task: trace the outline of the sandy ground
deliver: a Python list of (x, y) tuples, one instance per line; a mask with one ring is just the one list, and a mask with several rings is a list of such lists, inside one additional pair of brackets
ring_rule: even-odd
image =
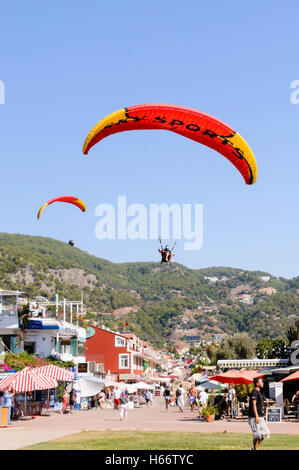
[[(163, 398), (155, 398), (154, 404), (150, 408), (142, 407), (128, 410), (128, 417), (127, 421), (120, 421), (118, 410), (101, 410), (77, 411), (68, 415), (53, 414), (47, 417), (43, 416), (27, 421), (13, 421), (9, 427), (0, 429), (0, 450), (7, 450), (18, 449), (33, 444), (58, 438), (67, 435), (83, 431), (124, 430), (161, 431), (202, 432), (202, 433), (217, 432), (250, 433), (250, 429), (246, 420), (224, 420), (208, 423), (199, 420), (195, 411), (191, 414), (189, 406), (184, 413), (179, 412), (177, 408), (171, 408), (166, 414)], [(270, 424), (269, 428), (272, 434), (299, 434), (299, 422), (284, 422), (279, 424)]]

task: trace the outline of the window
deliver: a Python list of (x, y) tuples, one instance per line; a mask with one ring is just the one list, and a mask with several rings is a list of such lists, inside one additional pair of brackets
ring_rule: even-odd
[(128, 369), (129, 367), (129, 355), (127, 354), (120, 354), (119, 357), (119, 368), (122, 369)]
[(29, 354), (34, 354), (36, 351), (36, 343), (32, 341), (25, 341), (24, 344), (24, 351)]
[(115, 347), (125, 347), (125, 338), (124, 338), (117, 336), (115, 338)]

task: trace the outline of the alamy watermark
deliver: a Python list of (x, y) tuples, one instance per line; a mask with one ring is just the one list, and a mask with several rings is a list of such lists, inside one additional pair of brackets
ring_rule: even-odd
[(170, 205), (165, 203), (157, 204), (149, 204), (148, 208), (144, 204), (136, 203), (128, 205), (126, 196), (118, 196), (116, 207), (108, 203), (103, 203), (97, 206), (95, 212), (96, 217), (100, 218), (96, 225), (95, 232), (98, 239), (123, 240), (127, 239), (156, 240), (160, 237), (164, 240), (184, 240), (184, 250), (198, 250), (202, 247), (203, 241), (203, 204), (182, 204), (174, 203)]
[(290, 88), (294, 90), (291, 94), (290, 96), (290, 100), (292, 104), (298, 104), (299, 102), (299, 80), (293, 80), (290, 85)]
[(0, 104), (5, 104), (5, 86), (4, 82), (0, 80)]

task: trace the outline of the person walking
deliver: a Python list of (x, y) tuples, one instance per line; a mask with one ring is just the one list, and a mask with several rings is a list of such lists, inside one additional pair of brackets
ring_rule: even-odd
[(169, 408), (171, 396), (171, 391), (169, 385), (165, 388), (163, 396), (164, 395), (166, 410), (167, 413)]
[(62, 413), (65, 414), (67, 413), (67, 408), (69, 404), (69, 395), (66, 389), (65, 388), (63, 393), (62, 400)]
[(189, 394), (188, 392), (189, 398), (189, 402), (192, 413), (194, 410), (194, 409), (196, 402), (197, 395), (197, 391), (194, 385), (193, 384), (189, 390)]
[(170, 393), (170, 405), (171, 407), (175, 407), (176, 403), (176, 398), (175, 393), (173, 388), (171, 388)]
[(92, 399), (93, 403), (93, 407), (97, 410), (99, 405), (99, 401), (98, 394), (97, 394), (93, 396)]
[(180, 384), (176, 391), (176, 403), (180, 411), (183, 412), (184, 404), (184, 397), (185, 391), (182, 385), (183, 384)]
[(120, 401), (121, 393), (117, 385), (113, 393), (114, 399), (114, 405), (116, 410), (118, 410), (120, 406)]
[(224, 419), (224, 416), (223, 416), (227, 408), (227, 398), (225, 394), (221, 394), (217, 396), (216, 396), (214, 400), (214, 405), (218, 407), (218, 417), (217, 417), (219, 420)]
[(8, 409), (8, 426), (11, 422), (11, 416), (12, 406), (14, 395), (15, 393), (13, 389), (11, 389), (7, 388), (4, 392), (2, 399), (2, 407), (7, 407)]
[(101, 390), (98, 394), (98, 401), (100, 409), (103, 409), (103, 405), (105, 404), (105, 400), (106, 396), (103, 390)]
[(110, 389), (108, 389), (108, 392), (106, 394), (106, 408), (113, 409), (114, 405), (113, 407), (113, 398), (114, 400), (113, 391)]
[(149, 407), (151, 405), (152, 395), (150, 390), (146, 390), (145, 395), (146, 406)]
[(198, 398), (199, 406), (199, 418), (202, 418), (203, 410), (207, 407), (208, 403), (208, 396), (209, 398), (207, 391), (204, 391), (204, 390), (200, 392), (199, 399)]
[(228, 395), (228, 414), (230, 418), (234, 419), (236, 418), (235, 403), (236, 398), (235, 395), (235, 390), (233, 386), (233, 384), (229, 384)]
[(249, 416), (248, 421), (253, 433), (253, 446), (252, 450), (258, 450), (258, 447), (262, 441), (266, 438), (270, 438), (270, 433), (268, 428), (264, 419), (264, 397), (262, 393), (264, 385), (262, 378), (256, 376), (253, 381), (254, 381), (254, 388), (251, 393), (249, 403)]
[(128, 396), (126, 393), (122, 393), (120, 397), (120, 420), (127, 419), (128, 413)]
[(76, 400), (76, 393), (74, 388), (73, 388), (70, 393), (69, 396), (70, 414), (74, 412), (74, 408)]

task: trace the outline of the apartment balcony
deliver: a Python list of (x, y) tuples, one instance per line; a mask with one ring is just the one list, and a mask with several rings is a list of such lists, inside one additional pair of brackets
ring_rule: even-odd
[(69, 337), (76, 336), (81, 341), (86, 341), (86, 330), (83, 328), (72, 324), (63, 320), (58, 320), (54, 318), (40, 318), (32, 317), (28, 319), (27, 330), (57, 330), (65, 336), (71, 336)]

